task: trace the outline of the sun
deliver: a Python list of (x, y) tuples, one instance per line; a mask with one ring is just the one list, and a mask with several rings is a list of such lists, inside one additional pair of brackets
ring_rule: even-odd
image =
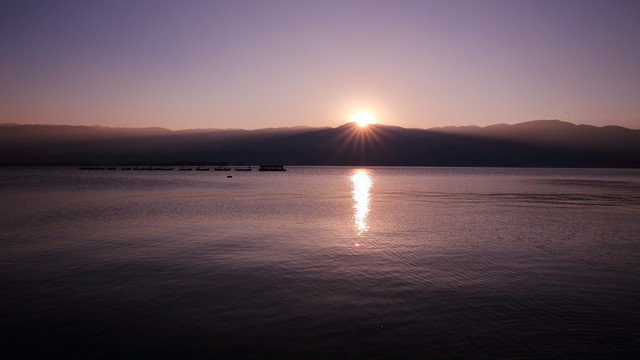
[(363, 111), (355, 113), (356, 114), (352, 115), (351, 120), (361, 127), (365, 127), (370, 124), (373, 124), (375, 121), (375, 119), (371, 113), (364, 111)]

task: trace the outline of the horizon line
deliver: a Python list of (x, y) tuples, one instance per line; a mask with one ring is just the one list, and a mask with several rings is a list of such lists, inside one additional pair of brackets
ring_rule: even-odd
[[(0, 123), (0, 127), (17, 126), (57, 126), (76, 127), (95, 128), (118, 129), (151, 129), (164, 130), (173, 132), (196, 131), (256, 131), (271, 130), (294, 129), (334, 129), (351, 124), (357, 126), (355, 122), (350, 121), (337, 126), (315, 126), (305, 125), (283, 126), (280, 127), (276, 126), (269, 127), (248, 129), (240, 128), (188, 128), (176, 129), (159, 126), (146, 126), (136, 127), (96, 125), (68, 124), (69, 123), (56, 124), (34, 123)], [(465, 125), (452, 125), (436, 126), (427, 128), (407, 127), (376, 122), (366, 126), (376, 126), (391, 127), (415, 130), (429, 130), (451, 128), (466, 128), (470, 127), (481, 128), (486, 128), (494, 126), (512, 126), (535, 122), (555, 122), (569, 124), (576, 126), (585, 126), (598, 128), (613, 127), (618, 127), (633, 130), (640, 130), (620, 125), (614, 124), (600, 125), (602, 126), (587, 124), (580, 124), (569, 121), (556, 119), (538, 119), (534, 120), (528, 120), (520, 122), (510, 123), (501, 122), (482, 126), (473, 124)]]

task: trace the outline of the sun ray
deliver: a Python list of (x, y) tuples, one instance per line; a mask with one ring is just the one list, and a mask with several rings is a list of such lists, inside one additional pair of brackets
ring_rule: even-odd
[(388, 135), (383, 126), (376, 125), (360, 127), (355, 123), (345, 126), (336, 141), (337, 148), (334, 156), (336, 156), (335, 160), (346, 163), (357, 163), (362, 166), (371, 165), (384, 165), (389, 163), (392, 158), (388, 143), (391, 140)]

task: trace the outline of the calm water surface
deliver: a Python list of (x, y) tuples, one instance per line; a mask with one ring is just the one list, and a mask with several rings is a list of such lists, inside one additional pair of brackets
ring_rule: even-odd
[(290, 167), (286, 173), (236, 172), (81, 171), (75, 168), (6, 168), (0, 168), (0, 357), (5, 358), (366, 358), (379, 359), (420, 358), (629, 358), (640, 354), (640, 170), (445, 168), (384, 168)]

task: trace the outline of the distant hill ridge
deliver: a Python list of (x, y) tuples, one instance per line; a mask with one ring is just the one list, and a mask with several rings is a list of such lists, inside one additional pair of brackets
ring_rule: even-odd
[(640, 131), (617, 126), (603, 126), (578, 125), (557, 120), (535, 120), (512, 125), (498, 124), (484, 127), (474, 126), (442, 127), (427, 129), (410, 129), (394, 126), (375, 124), (363, 129), (352, 123), (333, 128), (295, 127), (251, 130), (231, 129), (209, 129), (171, 130), (157, 127), (141, 128), (115, 128), (95, 126), (0, 124), (0, 165), (68, 164), (129, 164), (172, 163), (201, 161), (251, 164), (268, 163), (281, 163), (289, 165), (338, 165), (361, 166), (388, 165), (417, 166), (490, 166), (591, 167), (640, 167)]

